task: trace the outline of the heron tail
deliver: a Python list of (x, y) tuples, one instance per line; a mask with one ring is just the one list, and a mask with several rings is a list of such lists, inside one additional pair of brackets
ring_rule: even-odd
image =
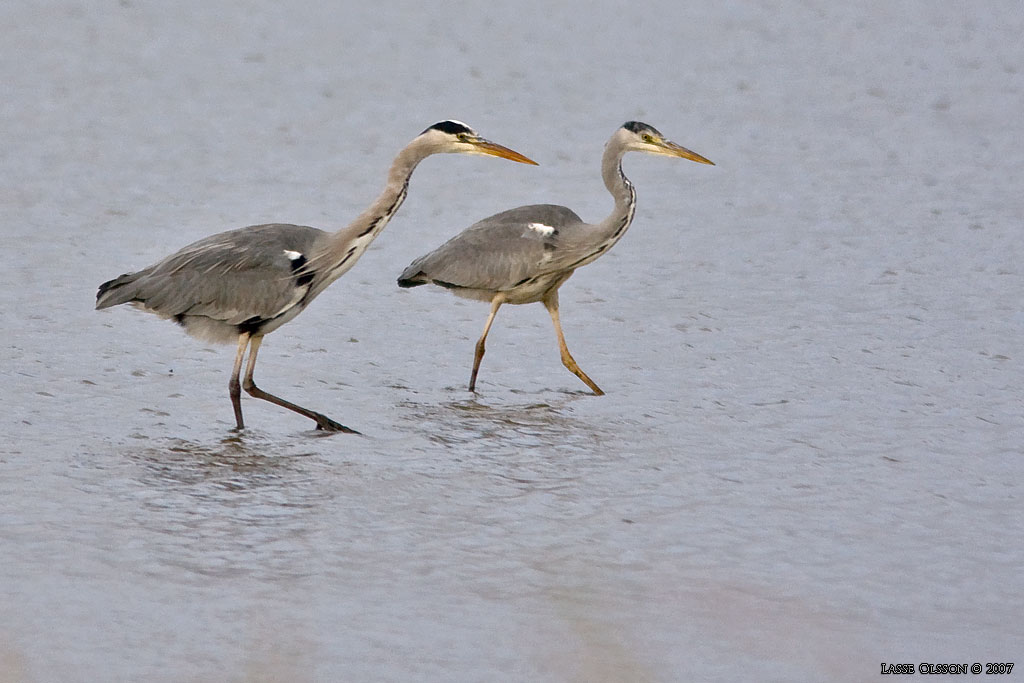
[(400, 276), (397, 281), (398, 285), (403, 288), (410, 288), (426, 284), (430, 282), (423, 272), (414, 268), (407, 268)]
[(132, 301), (136, 299), (136, 292), (134, 287), (130, 287), (138, 278), (141, 273), (128, 273), (103, 283), (99, 286), (96, 299), (96, 309), (102, 309)]

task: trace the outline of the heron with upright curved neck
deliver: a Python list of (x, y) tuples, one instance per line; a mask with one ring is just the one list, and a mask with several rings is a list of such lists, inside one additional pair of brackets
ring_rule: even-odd
[(592, 262), (608, 251), (625, 233), (633, 219), (636, 202), (635, 188), (622, 171), (621, 163), (625, 154), (632, 151), (682, 158), (713, 166), (711, 161), (667, 139), (654, 127), (638, 121), (628, 121), (615, 132), (606, 145), (602, 162), (602, 177), (615, 202), (609, 217), (596, 224), (585, 223), (575, 212), (563, 206), (546, 204), (518, 207), (481, 220), (433, 251), (415, 260), (403, 271), (397, 282), (403, 288), (433, 283), (463, 297), (490, 302), (490, 313), (476, 346), (469, 390), (474, 391), (487, 336), (499, 308), (504, 304), (544, 303), (553, 322), (563, 364), (598, 395), (605, 393), (578, 365), (568, 350), (559, 318), (558, 289), (577, 269)]

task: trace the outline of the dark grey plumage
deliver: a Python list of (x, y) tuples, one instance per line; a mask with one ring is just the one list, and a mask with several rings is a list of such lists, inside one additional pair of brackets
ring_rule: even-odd
[(561, 328), (558, 309), (558, 289), (577, 269), (594, 261), (613, 246), (625, 233), (633, 218), (636, 198), (634, 188), (622, 172), (621, 161), (626, 152), (636, 151), (684, 158), (711, 165), (709, 160), (668, 140), (651, 125), (630, 120), (619, 128), (607, 143), (602, 162), (602, 177), (615, 202), (613, 212), (598, 224), (585, 224), (576, 213), (565, 207), (547, 204), (525, 206), (503, 212), (479, 221), (432, 252), (413, 261), (400, 275), (397, 283), (404, 288), (430, 283), (441, 286), (460, 296), (491, 302), (491, 311), (477, 345), (469, 387), (473, 392), (488, 332), (500, 305), (543, 302), (553, 319), (563, 364), (599, 395), (604, 393), (579, 367), (568, 351)]
[(286, 224), (265, 224), (227, 231), (197, 241), (144, 270), (124, 275), (100, 285), (96, 307), (100, 309), (127, 303), (180, 323), (190, 335), (215, 343), (231, 343), (242, 331), (270, 333), (306, 306), (317, 273), (303, 268), (319, 245), (329, 239), (330, 233), (312, 227)]
[[(523, 288), (533, 278), (563, 271), (581, 253), (580, 246), (572, 244), (585, 225), (576, 213), (564, 206), (546, 204), (519, 207), (492, 216), (473, 225), (434, 251), (413, 261), (403, 272), (398, 281), (401, 287), (410, 287), (430, 283), (441, 285), (464, 297), (490, 301), (496, 291), (515, 291)], [(451, 257), (457, 252), (458, 258)]]
[[(255, 362), (263, 337), (297, 316), (325, 289), (353, 266), (405, 200), (411, 175), (420, 161), (433, 154), (447, 152), (491, 155), (530, 164), (536, 163), (512, 150), (482, 138), (462, 122), (444, 121), (429, 127), (398, 153), (390, 169), (385, 189), (373, 203), (349, 225), (333, 233), (306, 226), (286, 224), (265, 224), (224, 232), (196, 241), (148, 268), (101, 283), (97, 295), (96, 309), (127, 303), (179, 323), (191, 335), (213, 342), (227, 343), (237, 340), (238, 346), (229, 388), (238, 430), (244, 427), (240, 401), (240, 389), (314, 420), (319, 429), (354, 432), (323, 415), (284, 400), (257, 387), (253, 379)], [(246, 349), (249, 353), (244, 378), (239, 380)]]

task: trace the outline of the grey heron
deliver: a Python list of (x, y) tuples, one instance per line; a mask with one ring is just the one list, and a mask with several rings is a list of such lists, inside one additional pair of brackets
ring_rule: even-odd
[(596, 224), (585, 224), (576, 213), (563, 206), (544, 204), (518, 207), (481, 220), (433, 251), (415, 260), (403, 271), (398, 280), (399, 286), (408, 288), (430, 283), (448, 289), (458, 296), (490, 303), (490, 312), (476, 346), (469, 390), (474, 391), (480, 364), (485, 351), (485, 341), (498, 310), (504, 304), (544, 303), (553, 322), (563, 364), (598, 395), (605, 393), (580, 368), (568, 350), (559, 319), (558, 289), (577, 269), (592, 262), (610, 249), (625, 233), (633, 219), (636, 201), (635, 189), (622, 172), (621, 163), (626, 152), (635, 151), (677, 157), (712, 165), (711, 161), (668, 140), (655, 128), (642, 122), (628, 121), (616, 131), (606, 145), (602, 162), (602, 174), (605, 186), (614, 198), (614, 208), (608, 217)]
[[(311, 227), (288, 224), (256, 225), (215, 234), (187, 246), (147, 268), (115, 278), (98, 286), (96, 309), (127, 303), (179, 323), (189, 335), (214, 343), (238, 343), (229, 388), (237, 429), (244, 428), (240, 399), (241, 390), (314, 420), (318, 429), (358, 433), (321, 414), (286, 401), (257, 387), (252, 376), (262, 338), (293, 319), (335, 280), (350, 270), (405, 200), (412, 171), (424, 158), (437, 153), (486, 154), (536, 166), (535, 162), (510, 149), (485, 139), (462, 122), (445, 120), (427, 128), (398, 153), (390, 168), (385, 188), (375, 201), (350, 224), (333, 233)], [(239, 379), (247, 347), (249, 352), (243, 379)]]

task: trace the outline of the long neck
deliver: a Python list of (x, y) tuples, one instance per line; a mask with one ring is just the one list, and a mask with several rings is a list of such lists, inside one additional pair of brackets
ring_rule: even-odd
[(621, 162), (626, 150), (614, 137), (606, 146), (602, 161), (602, 176), (606, 187), (613, 197), (615, 202), (613, 210), (608, 217), (594, 226), (595, 235), (600, 235), (603, 247), (602, 252), (617, 242), (627, 230), (634, 216), (636, 197), (634, 187), (622, 172)]
[(585, 239), (573, 253), (569, 268), (577, 268), (594, 261), (614, 245), (625, 233), (633, 219), (636, 199), (634, 187), (624, 175), (621, 168), (621, 162), (626, 150), (615, 136), (606, 146), (602, 162), (602, 174), (605, 185), (614, 198), (615, 204), (609, 216), (586, 231)]
[(397, 155), (390, 168), (385, 188), (372, 204), (347, 226), (330, 235), (307, 265), (308, 270), (316, 272), (316, 289), (321, 290), (350, 269), (384, 228), (405, 199), (410, 178), (418, 163), (431, 153), (415, 139)]

